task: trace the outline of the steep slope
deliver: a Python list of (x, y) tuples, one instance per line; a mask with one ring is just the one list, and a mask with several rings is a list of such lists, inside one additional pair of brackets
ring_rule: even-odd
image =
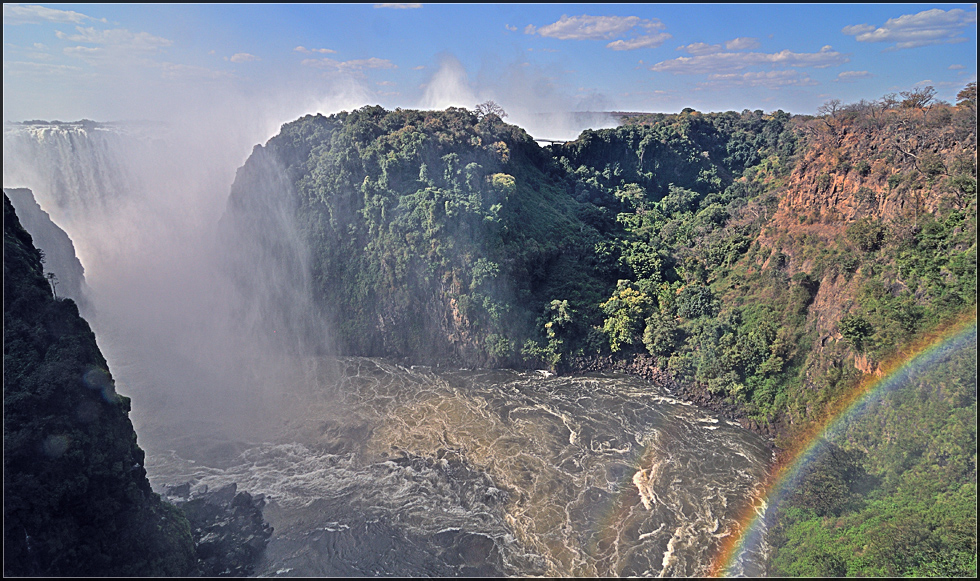
[(39, 254), (5, 194), (4, 209), (4, 574), (22, 576), (116, 576), (183, 575), (195, 570), (194, 549), (189, 524), (176, 508), (163, 502), (151, 491), (143, 464), (144, 456), (128, 416), (129, 400), (114, 391), (113, 381), (90, 329), (71, 300), (56, 300), (44, 275)]
[(54, 274), (56, 278), (55, 292), (61, 297), (70, 298), (84, 311), (87, 305), (84, 269), (76, 255), (73, 243), (67, 233), (56, 225), (47, 213), (43, 211), (35, 199), (31, 190), (24, 188), (5, 188), (4, 191), (14, 208), (22, 225), (31, 235), (35, 246), (45, 254), (43, 262), (46, 271)]

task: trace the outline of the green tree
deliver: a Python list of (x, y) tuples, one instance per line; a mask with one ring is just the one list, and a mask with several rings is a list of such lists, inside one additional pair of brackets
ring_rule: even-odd
[(629, 281), (621, 280), (612, 296), (599, 306), (607, 316), (601, 328), (608, 338), (611, 351), (616, 352), (620, 350), (623, 345), (633, 345), (639, 342), (644, 329), (646, 320), (652, 312), (654, 305), (653, 300), (646, 294), (630, 286)]

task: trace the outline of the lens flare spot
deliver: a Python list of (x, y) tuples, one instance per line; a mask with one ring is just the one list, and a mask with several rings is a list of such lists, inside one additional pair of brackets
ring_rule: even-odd
[(58, 458), (66, 452), (70, 443), (68, 437), (65, 435), (50, 435), (45, 440), (43, 444), (44, 453), (48, 456), (54, 458)]

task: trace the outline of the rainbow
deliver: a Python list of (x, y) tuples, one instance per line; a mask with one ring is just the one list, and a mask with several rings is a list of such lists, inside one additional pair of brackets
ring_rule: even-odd
[(790, 490), (801, 471), (823, 448), (822, 444), (846, 424), (847, 419), (855, 417), (874, 396), (900, 383), (914, 367), (926, 367), (945, 353), (947, 347), (963, 346), (971, 341), (975, 344), (977, 329), (976, 310), (975, 306), (954, 319), (897, 352), (882, 365), (879, 373), (868, 375), (845, 397), (831, 405), (820, 421), (814, 422), (810, 428), (796, 440), (800, 443), (788, 450), (783, 460), (775, 466), (762, 489), (763, 493), (751, 501), (738, 520), (740, 526), (736, 528), (739, 532), (727, 537), (710, 569), (711, 576), (731, 575), (733, 566), (744, 553), (761, 542), (763, 518), (770, 509), (775, 507)]

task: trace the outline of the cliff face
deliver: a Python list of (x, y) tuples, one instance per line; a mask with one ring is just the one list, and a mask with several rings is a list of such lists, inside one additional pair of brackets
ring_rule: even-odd
[(25, 188), (5, 188), (4, 191), (14, 208), (23, 227), (31, 234), (34, 245), (44, 253), (44, 271), (53, 273), (56, 277), (56, 291), (59, 297), (70, 298), (84, 311), (88, 307), (87, 291), (82, 264), (76, 256), (74, 246), (68, 234), (52, 221), (48, 213), (43, 211), (30, 190)]
[(144, 456), (128, 416), (130, 400), (115, 393), (112, 378), (91, 330), (71, 299), (56, 300), (44, 275), (39, 254), (5, 194), (4, 209), (4, 574), (20, 576), (115, 576), (184, 575), (195, 570), (194, 548), (188, 522), (175, 507), (164, 503), (151, 491), (143, 464)]
[[(807, 348), (820, 355), (839, 342), (849, 343), (840, 322), (850, 316), (872, 317), (885, 314), (887, 308), (905, 312), (906, 319), (924, 317), (924, 310), (942, 303), (941, 310), (971, 303), (968, 279), (975, 276), (976, 156), (975, 115), (963, 107), (936, 105), (930, 108), (885, 108), (869, 104), (804, 122), (800, 127), (808, 142), (785, 183), (785, 189), (772, 216), (756, 240), (768, 253), (760, 268), (778, 268), (790, 276), (806, 274), (814, 277), (819, 287), (808, 309), (808, 324), (815, 337)], [(863, 373), (878, 373), (880, 357), (903, 340), (893, 333), (877, 342), (849, 340), (853, 366)], [(871, 305), (872, 294), (877, 300), (907, 298), (908, 305)], [(908, 331), (917, 326), (914, 320), (904, 321)]]
[(863, 219), (886, 222), (915, 224), (918, 215), (964, 207), (975, 188), (976, 135), (952, 123), (955, 108), (939, 106), (933, 110), (905, 109), (877, 111), (856, 110), (805, 122), (800, 129), (808, 138), (808, 144), (793, 169), (772, 221), (779, 230), (799, 237), (809, 235), (826, 244), (843, 235), (848, 224)]

